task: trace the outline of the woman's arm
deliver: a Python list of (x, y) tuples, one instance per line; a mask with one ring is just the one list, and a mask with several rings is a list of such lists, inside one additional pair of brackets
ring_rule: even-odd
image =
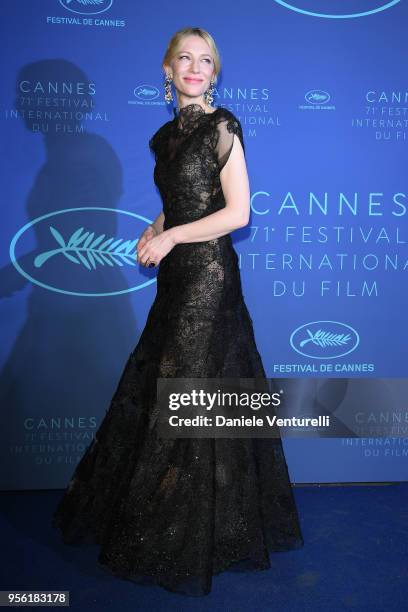
[(150, 224), (156, 232), (156, 234), (159, 234), (163, 232), (163, 226), (165, 218), (163, 211), (161, 211), (157, 218), (155, 220), (152, 224)]
[(220, 179), (226, 204), (224, 208), (196, 221), (172, 227), (149, 240), (138, 245), (137, 261), (143, 265), (148, 265), (151, 261), (157, 266), (164, 257), (179, 243), (190, 243), (208, 241), (227, 234), (236, 229), (248, 224), (250, 212), (250, 196), (249, 183), (243, 148), (238, 137), (234, 137), (228, 160), (222, 168), (220, 175)]
[(223, 168), (220, 174), (220, 178), (226, 204), (224, 208), (196, 221), (176, 226), (167, 230), (175, 244), (207, 241), (220, 237), (248, 224), (250, 211), (250, 193), (249, 182), (243, 149), (239, 138), (235, 137), (228, 161)]

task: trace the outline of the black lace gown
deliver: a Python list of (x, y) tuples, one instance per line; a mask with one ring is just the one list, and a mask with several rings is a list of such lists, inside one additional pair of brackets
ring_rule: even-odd
[[(271, 567), (268, 553), (300, 548), (303, 542), (294, 496), (280, 439), (161, 439), (148, 422), (156, 399), (156, 377), (225, 377), (262, 378), (267, 377), (255, 342), (252, 322), (243, 297), (237, 255), (229, 234), (206, 242), (177, 244), (160, 263), (157, 278), (157, 293), (138, 343), (129, 357), (114, 395), (94, 439), (83, 455), (54, 513), (52, 525), (60, 529), (64, 543), (92, 542), (101, 545), (97, 562), (112, 574), (138, 583), (157, 584), (170, 591), (192, 595), (204, 595), (210, 593), (213, 575), (226, 570), (262, 570)], [(198, 104), (188, 104), (154, 134), (149, 143), (156, 160), (154, 179), (162, 198), (165, 217), (164, 229), (199, 219), (226, 206), (219, 175), (229, 156), (236, 135), (244, 146), (241, 124), (232, 112), (220, 107), (208, 114)]]

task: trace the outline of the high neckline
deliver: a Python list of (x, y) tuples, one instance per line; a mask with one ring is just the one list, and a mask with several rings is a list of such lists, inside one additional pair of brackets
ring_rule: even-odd
[(207, 112), (200, 104), (196, 103), (190, 103), (178, 109), (173, 108), (174, 118), (175, 123), (179, 129), (186, 129), (188, 125), (190, 125), (195, 122), (200, 118), (207, 115), (212, 115), (219, 108), (217, 107), (211, 112)]
[[(173, 110), (175, 117), (181, 116), (180, 117), (186, 116), (184, 115), (188, 114), (189, 115), (194, 113), (203, 114), (212, 114), (214, 111), (210, 112), (206, 112), (205, 110), (200, 104), (196, 103), (191, 103), (187, 105), (178, 109), (175, 106)], [(215, 109), (216, 110), (217, 106)]]

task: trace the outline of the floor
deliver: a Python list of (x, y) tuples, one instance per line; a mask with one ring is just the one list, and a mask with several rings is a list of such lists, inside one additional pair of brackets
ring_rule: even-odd
[(226, 572), (214, 577), (211, 594), (201, 598), (187, 597), (167, 592), (159, 587), (139, 586), (106, 574), (96, 563), (97, 546), (76, 547), (66, 546), (59, 541), (58, 534), (50, 525), (51, 514), (62, 491), (1, 492), (0, 532), (4, 557), (1, 572), (0, 590), (70, 590), (70, 610), (87, 612), (111, 610), (161, 612), (193, 612), (197, 611), (252, 612), (262, 611), (307, 612), (354, 610), (376, 612), (408, 611), (406, 588), (408, 581), (408, 483), (395, 483), (344, 485), (301, 485), (294, 488), (305, 541), (303, 549), (271, 554), (271, 570), (241, 574)]

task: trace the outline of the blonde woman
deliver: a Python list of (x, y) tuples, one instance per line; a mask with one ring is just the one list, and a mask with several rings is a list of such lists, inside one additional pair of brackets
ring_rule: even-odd
[(226, 570), (246, 571), (270, 568), (269, 552), (299, 548), (303, 543), (297, 511), (280, 439), (225, 438), (221, 439), (161, 439), (152, 419), (157, 377), (200, 378), (236, 377), (265, 379), (266, 375), (256, 345), (251, 319), (243, 297), (237, 255), (232, 245), (231, 232), (249, 223), (250, 195), (240, 120), (226, 108), (212, 106), (212, 93), (220, 71), (220, 56), (211, 34), (200, 28), (184, 28), (171, 37), (163, 62), (166, 102), (177, 102), (173, 118), (159, 128), (149, 142), (156, 159), (154, 178), (163, 200), (163, 211), (139, 239), (137, 257), (142, 266), (158, 266), (157, 293), (140, 340), (128, 360), (109, 409), (93, 441), (79, 463), (55, 513), (52, 524), (60, 529), (67, 544), (88, 540), (102, 545), (97, 561), (114, 575), (141, 583), (158, 584), (167, 590), (190, 595), (204, 595), (210, 593), (213, 575)]

